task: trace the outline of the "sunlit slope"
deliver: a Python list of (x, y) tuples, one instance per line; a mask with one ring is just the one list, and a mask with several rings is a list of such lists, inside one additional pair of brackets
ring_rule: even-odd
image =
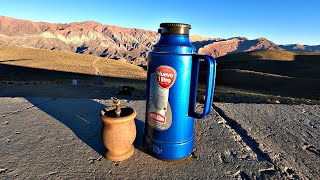
[[(5, 71), (12, 67), (18, 67), (21, 69), (25, 68), (30, 69), (30, 68), (48, 70), (53, 71), (73, 73), (91, 75), (96, 75), (108, 77), (124, 78), (129, 79), (146, 79), (146, 72), (143, 68), (121, 61), (112, 60), (104, 58), (96, 57), (97, 56), (79, 54), (67, 52), (45, 50), (12, 46), (7, 47), (0, 47), (0, 63), (2, 74), (1, 79), (4, 80), (6, 74), (3, 74)], [(11, 73), (10, 71), (5, 73)], [(40, 76), (44, 74), (39, 74)]]

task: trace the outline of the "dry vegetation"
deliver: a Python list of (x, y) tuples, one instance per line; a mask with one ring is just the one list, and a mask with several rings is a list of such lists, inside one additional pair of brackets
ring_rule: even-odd
[[(12, 46), (7, 47), (0, 47), (0, 65), (8, 65), (12, 66), (25, 67), (65, 72), (69, 72), (82, 74), (93, 75), (97, 75), (109, 77), (125, 78), (130, 79), (146, 79), (146, 72), (143, 68), (124, 62), (112, 60), (104, 58), (100, 58), (95, 56), (89, 55), (85, 55), (67, 52), (45, 50)], [(1, 79), (3, 80), (3, 76)]]

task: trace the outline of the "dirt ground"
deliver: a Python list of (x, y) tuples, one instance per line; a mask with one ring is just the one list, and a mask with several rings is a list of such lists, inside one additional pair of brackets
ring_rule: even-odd
[(195, 129), (196, 135), (196, 144), (194, 153), (189, 157), (181, 161), (171, 162), (158, 160), (143, 152), (141, 145), (144, 122), (144, 113), (145, 101), (130, 101), (122, 100), (128, 105), (135, 108), (138, 113), (136, 120), (137, 132), (136, 149), (134, 155), (129, 159), (120, 163), (112, 163), (101, 156), (105, 151), (101, 143), (100, 133), (101, 123), (97, 112), (105, 106), (111, 104), (109, 100), (89, 99), (15, 98), (1, 98), (1, 136), (0, 165), (2, 178), (104, 178), (127, 179), (139, 179), (143, 178), (154, 179), (180, 178), (193, 179), (206, 179), (229, 178), (240, 176), (247, 177), (282, 177), (283, 175), (273, 169), (271, 174), (260, 173), (274, 167), (269, 161), (256, 159), (253, 152), (243, 144), (233, 139), (234, 132), (218, 122), (220, 117), (215, 113), (201, 121), (197, 121)]
[(320, 175), (320, 129), (320, 106), (300, 105), (283, 105), (261, 104), (248, 104), (240, 103), (236, 104), (232, 103), (215, 103), (215, 110), (228, 121), (231, 126), (244, 136), (248, 137), (253, 142), (252, 146), (262, 151), (263, 155), (271, 159), (273, 163), (278, 165), (280, 168), (285, 170), (295, 178), (310, 179), (319, 179)]
[[(169, 162), (156, 159), (145, 153), (142, 147), (142, 138), (144, 123), (145, 103), (144, 86), (137, 86), (131, 95), (121, 94), (123, 86), (112, 83), (104, 87), (79, 83), (78, 87), (70, 84), (51, 83), (25, 84), (18, 81), (11, 84), (3, 83), (0, 87), (0, 174), (1, 179), (34, 178), (86, 178), (139, 179), (143, 178), (154, 179), (264, 179), (319, 179), (318, 169), (319, 159), (319, 116), (320, 110), (319, 105), (298, 105), (270, 103), (264, 103), (267, 98), (260, 98), (260, 105), (252, 102), (255, 98), (246, 103), (216, 103), (211, 115), (202, 120), (195, 120), (195, 145), (194, 152), (184, 160)], [(115, 163), (107, 160), (102, 156), (106, 150), (101, 143), (100, 133), (102, 125), (98, 114), (100, 110), (112, 102), (108, 99), (113, 95), (121, 98), (123, 103), (134, 108), (137, 112), (136, 122), (137, 136), (135, 143), (135, 154), (129, 159), (120, 163)], [(237, 98), (233, 95), (229, 101), (233, 101)], [(198, 104), (197, 109), (201, 111), (202, 105)], [(228, 94), (224, 94), (225, 99)]]
[[(111, 64), (103, 59), (90, 60), (91, 56), (76, 57), (72, 54), (67, 54), (58, 60), (56, 54), (48, 54), (52, 67), (41, 61), (46, 53), (38, 57), (38, 49), (28, 57), (20, 58), (24, 51), (20, 50), (19, 58), (10, 58), (14, 53), (9, 53), (1, 58), (0, 71), (0, 179), (46, 178), (59, 179), (73, 178), (122, 179), (264, 179), (319, 179), (319, 136), (320, 102), (318, 85), (314, 83), (319, 81), (317, 77), (307, 82), (299, 77), (293, 79), (285, 77), (246, 71), (232, 70), (233, 74), (226, 70), (227, 75), (220, 75), (226, 83), (218, 84), (215, 89), (215, 103), (211, 114), (203, 120), (195, 120), (195, 147), (193, 153), (184, 160), (169, 162), (156, 159), (145, 153), (142, 144), (145, 110), (145, 92), (146, 86), (145, 73), (143, 69), (125, 64), (118, 73), (119, 77), (110, 77), (119, 66), (113, 60)], [(100, 135), (102, 125), (98, 113), (104, 107), (111, 104), (110, 97), (119, 97), (123, 103), (132, 107), (139, 113), (135, 120), (137, 133), (134, 156), (123, 162), (117, 163), (106, 160), (103, 156), (106, 151), (102, 144)], [(200, 84), (197, 110), (202, 111), (204, 87)], [(75, 86), (71, 85), (73, 78), (79, 83)], [(72, 59), (67, 64), (63, 64), (63, 59)], [(134, 71), (136, 79), (129, 78)], [(300, 82), (299, 88), (295, 87), (295, 82)], [(277, 81), (279, 86), (274, 85)], [(310, 91), (305, 90), (309, 87)]]

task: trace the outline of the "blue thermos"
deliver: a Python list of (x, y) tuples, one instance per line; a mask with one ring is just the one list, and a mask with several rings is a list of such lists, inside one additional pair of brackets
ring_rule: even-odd
[[(189, 37), (189, 31), (192, 27), (188, 24), (176, 23), (161, 23), (159, 31), (157, 31), (162, 34), (159, 40), (153, 47), (153, 49), (148, 55), (147, 86), (146, 116), (144, 136), (144, 145), (149, 154), (159, 159), (168, 160), (174, 160), (183, 158), (189, 155), (193, 151), (194, 141), (194, 118), (201, 119), (210, 113), (212, 107), (215, 81), (216, 63), (214, 58), (210, 56), (196, 54), (196, 49), (191, 43)], [(207, 62), (206, 93), (203, 112), (200, 114), (195, 111), (198, 83), (199, 68), (201, 58)]]

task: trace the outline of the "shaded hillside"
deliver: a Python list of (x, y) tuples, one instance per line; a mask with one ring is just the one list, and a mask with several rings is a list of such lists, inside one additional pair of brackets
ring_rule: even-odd
[(320, 74), (316, 72), (320, 72), (320, 51), (318, 54), (317, 52), (309, 53), (303, 52), (303, 53), (283, 51), (269, 50), (265, 50), (263, 51), (243, 52), (241, 53), (233, 54), (217, 58), (217, 60), (220, 69), (236, 69), (267, 73), (285, 76), (301, 78), (320, 78)]
[(315, 52), (319, 51), (320, 53), (320, 45), (311, 46), (307, 45), (295, 44), (291, 44), (293, 45), (282, 45), (278, 46), (288, 51), (306, 52)]
[(267, 50), (259, 50), (257, 51), (245, 52), (241, 52), (233, 54), (231, 54), (216, 58), (216, 59), (219, 63), (234, 62), (239, 62), (254, 60), (258, 60), (256, 59), (263, 60), (274, 60), (293, 61), (294, 59), (294, 57), (296, 53), (287, 51)]
[[(232, 54), (217, 58), (217, 86), (224, 86), (268, 94), (290, 97), (294, 97), (314, 99), (320, 99), (320, 53), (292, 52), (272, 50), (265, 50), (261, 51), (245, 52)], [(201, 82), (204, 82), (206, 74), (204, 64), (202, 67)]]

